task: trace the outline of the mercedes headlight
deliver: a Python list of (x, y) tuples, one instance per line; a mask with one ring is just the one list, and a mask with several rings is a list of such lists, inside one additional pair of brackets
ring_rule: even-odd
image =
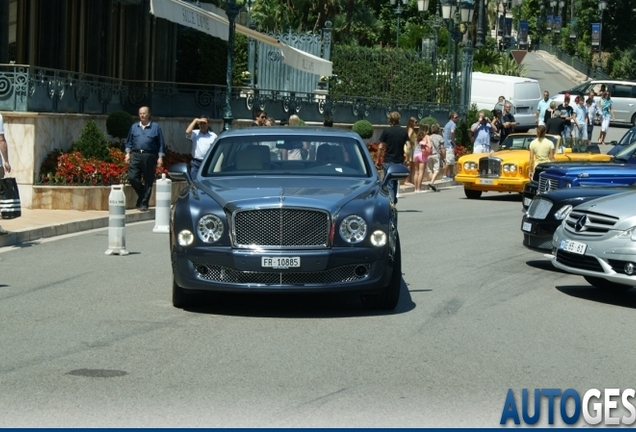
[(636, 242), (636, 227), (632, 227), (630, 228), (619, 233), (618, 233), (617, 237), (623, 239), (629, 239)]
[(556, 212), (554, 216), (556, 220), (562, 221), (563, 220), (568, 216), (573, 208), (573, 206), (568, 204), (562, 207)]
[(362, 217), (355, 215), (348, 216), (341, 222), (339, 230), (341, 236), (345, 241), (349, 243), (354, 244), (362, 242), (365, 238), (367, 234), (367, 225), (365, 221)]
[(218, 216), (210, 214), (200, 217), (197, 227), (197, 233), (199, 237), (203, 242), (208, 243), (213, 243), (219, 240), (224, 230), (223, 222), (221, 220)]

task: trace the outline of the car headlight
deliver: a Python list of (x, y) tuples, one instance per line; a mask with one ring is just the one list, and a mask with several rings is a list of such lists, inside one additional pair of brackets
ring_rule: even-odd
[(573, 208), (573, 206), (568, 204), (562, 207), (556, 212), (554, 216), (556, 220), (564, 220), (569, 214)]
[(565, 182), (564, 185), (565, 188), (571, 188), (572, 186), (573, 185), (569, 182)]
[(620, 238), (625, 239), (629, 239), (636, 242), (636, 227), (633, 227), (618, 233), (617, 237)]
[(370, 237), (371, 244), (374, 246), (379, 247), (386, 245), (387, 241), (387, 235), (384, 231), (380, 230), (377, 230), (372, 233)]
[(177, 237), (177, 241), (180, 246), (189, 246), (193, 243), (194, 239), (194, 236), (192, 232), (188, 230), (183, 230), (178, 233)]
[(218, 216), (210, 214), (200, 217), (197, 227), (197, 233), (199, 237), (203, 242), (208, 243), (213, 243), (219, 240), (224, 230), (223, 222), (221, 220)]
[(469, 162), (465, 162), (463, 166), (464, 170), (476, 170), (477, 168), (477, 163), (475, 162), (467, 161)]
[(517, 168), (517, 165), (514, 163), (508, 163), (503, 165), (503, 171), (506, 172), (516, 172)]
[(365, 239), (367, 232), (367, 225), (365, 221), (362, 217), (355, 215), (348, 216), (341, 222), (339, 230), (341, 237), (347, 242), (353, 244), (359, 243)]

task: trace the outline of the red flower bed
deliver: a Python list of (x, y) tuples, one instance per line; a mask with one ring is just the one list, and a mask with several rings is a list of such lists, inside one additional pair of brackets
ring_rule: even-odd
[[(40, 169), (40, 184), (90, 185), (103, 185), (122, 184), (127, 182), (128, 166), (125, 162), (125, 152), (112, 147), (109, 151), (108, 162), (94, 158), (85, 158), (81, 152), (75, 151), (66, 153), (56, 150), (47, 156)], [(183, 162), (189, 162), (191, 155), (178, 153), (170, 149), (166, 149), (166, 155), (163, 159), (163, 167), (157, 167), (156, 174), (159, 179), (163, 173), (167, 174), (170, 165)]]

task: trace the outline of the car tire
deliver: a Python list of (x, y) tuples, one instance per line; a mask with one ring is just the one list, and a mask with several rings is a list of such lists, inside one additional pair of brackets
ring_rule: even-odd
[(391, 279), (388, 285), (384, 288), (380, 294), (364, 295), (361, 297), (363, 305), (369, 309), (382, 310), (393, 310), (398, 305), (400, 294), (402, 281), (401, 258), (401, 247), (398, 235), (397, 240)]
[(591, 285), (599, 289), (610, 290), (615, 292), (619, 292), (626, 291), (632, 288), (632, 286), (615, 283), (602, 278), (588, 276), (584, 276), (584, 279)]
[(481, 197), (482, 193), (482, 191), (478, 191), (466, 189), (464, 189), (465, 195), (468, 199), (478, 199)]
[(195, 294), (188, 291), (181, 287), (173, 280), (172, 297), (173, 307), (182, 309), (186, 308), (192, 305)]
[(636, 114), (634, 114), (631, 118), (631, 124), (632, 126), (636, 126)]

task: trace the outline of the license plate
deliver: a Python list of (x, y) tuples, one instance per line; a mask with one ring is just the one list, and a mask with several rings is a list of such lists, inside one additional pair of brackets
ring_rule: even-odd
[(518, 107), (517, 109), (516, 107), (516, 112), (520, 114), (523, 113), (527, 113), (529, 112), (529, 108), (527, 107)]
[(492, 179), (479, 179), (478, 182), (479, 184), (486, 185), (494, 185), (494, 180)]
[(528, 197), (524, 198), (524, 206), (529, 207), (532, 201), (532, 198), (526, 198)]
[(301, 262), (300, 257), (262, 257), (262, 267), (269, 268), (283, 269), (300, 267)]
[(580, 242), (571, 240), (563, 239), (560, 245), (560, 249), (569, 252), (577, 254), (584, 255), (587, 247), (585, 243)]
[(528, 232), (532, 232), (532, 224), (528, 222), (523, 222), (522, 229), (524, 231)]

